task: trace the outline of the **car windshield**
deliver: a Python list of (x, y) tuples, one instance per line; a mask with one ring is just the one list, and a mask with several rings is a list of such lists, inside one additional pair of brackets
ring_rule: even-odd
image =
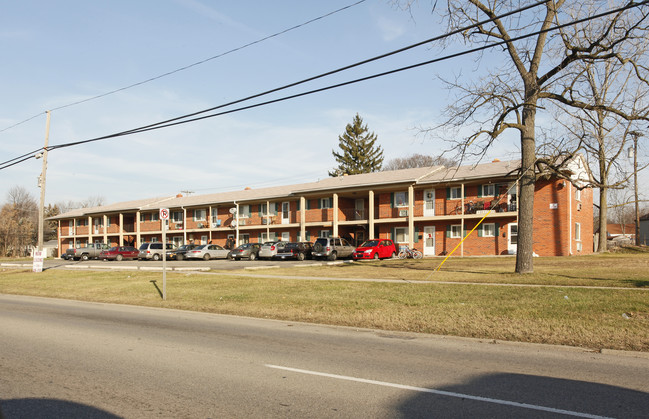
[(325, 246), (327, 245), (327, 238), (318, 238), (316, 241), (316, 243), (319, 243)]
[(142, 250), (146, 250), (148, 247), (148, 243), (145, 243), (141, 245), (139, 249)]
[(179, 247), (178, 250), (189, 250), (194, 246), (192, 245), (183, 245)]
[(369, 240), (365, 242), (360, 246), (363, 247), (374, 247), (378, 245), (378, 240)]
[(111, 251), (116, 251), (117, 249), (117, 247), (110, 247), (112, 248), (108, 249), (109, 253)]
[(203, 249), (208, 245), (199, 245), (195, 247), (194, 250), (199, 250)]

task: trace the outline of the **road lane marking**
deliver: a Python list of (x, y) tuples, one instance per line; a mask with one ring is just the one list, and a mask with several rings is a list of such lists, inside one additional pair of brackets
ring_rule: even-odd
[(510, 401), (459, 393), (433, 389), (399, 384), (361, 378), (327, 373), (287, 367), (269, 364), (265, 364), (266, 367), (298, 373), (318, 376), (356, 382), (376, 385), (439, 395), (491, 403), (547, 412), (573, 416), (578, 417), (596, 419), (612, 419), (608, 417), (579, 412), (553, 408), (524, 403)]

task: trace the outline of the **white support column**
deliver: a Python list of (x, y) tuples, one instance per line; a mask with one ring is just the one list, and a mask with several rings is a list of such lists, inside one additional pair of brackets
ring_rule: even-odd
[(414, 233), (415, 235), (414, 228), (414, 189), (412, 185), (408, 189), (408, 228), (409, 246), (412, 250), (414, 247)]
[(335, 237), (339, 236), (338, 231), (338, 194), (334, 193), (333, 196), (333, 230), (332, 235)]
[(136, 239), (135, 246), (133, 247), (139, 248), (139, 247), (141, 243), (140, 223), (141, 219), (141, 213), (138, 209), (138, 211), (136, 211), (136, 217), (135, 221), (136, 225)]
[(118, 246), (123, 246), (124, 244), (123, 236), (124, 230), (123, 222), (124, 218), (123, 217), (123, 213), (119, 213), (119, 239)]
[[(464, 233), (465, 229), (464, 225), (465, 221), (465, 192), (464, 183), (462, 183), (461, 186), (461, 202), (462, 206), (461, 219), (461, 240), (465, 239), (464, 238)], [(463, 240), (460, 247), (461, 251), (460, 256), (463, 256)]]
[(367, 239), (374, 239), (379, 237), (374, 237), (374, 227), (375, 229), (374, 222), (375, 216), (374, 211), (375, 207), (374, 206), (374, 191), (370, 189), (368, 199), (368, 217), (369, 221), (368, 230), (368, 235)]
[(304, 196), (301, 196), (300, 199), (300, 236), (302, 240), (302, 241), (306, 241), (306, 229), (305, 225), (306, 221), (306, 200)]
[(90, 243), (94, 243), (93, 236), (93, 229), (92, 220), (93, 222), (92, 216), (88, 216), (87, 222), (88, 224), (88, 229), (89, 241)]
[(108, 217), (107, 215), (103, 215), (103, 242), (107, 244), (109, 244), (108, 241)]

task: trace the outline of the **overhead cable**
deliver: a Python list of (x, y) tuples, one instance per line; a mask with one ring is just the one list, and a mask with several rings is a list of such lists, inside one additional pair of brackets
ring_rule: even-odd
[[(357, 2), (317, 17), (300, 24), (291, 27), (235, 48), (208, 58), (202, 60), (139, 82), (98, 95), (53, 108), (50, 111), (58, 110), (84, 103), (114, 94), (135, 87), (160, 79), (205, 63), (254, 45), (294, 30), (330, 16), (365, 2), (367, 0), (358, 0)], [(29, 118), (0, 130), (0, 133), (30, 121), (44, 114), (46, 112), (41, 112)]]

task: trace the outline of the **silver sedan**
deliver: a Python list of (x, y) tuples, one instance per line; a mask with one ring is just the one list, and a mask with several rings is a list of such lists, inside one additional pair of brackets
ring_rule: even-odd
[(185, 258), (190, 259), (201, 259), (205, 260), (216, 259), (225, 259), (230, 251), (218, 245), (212, 244), (207, 244), (205, 245), (200, 245), (189, 251), (185, 254)]

